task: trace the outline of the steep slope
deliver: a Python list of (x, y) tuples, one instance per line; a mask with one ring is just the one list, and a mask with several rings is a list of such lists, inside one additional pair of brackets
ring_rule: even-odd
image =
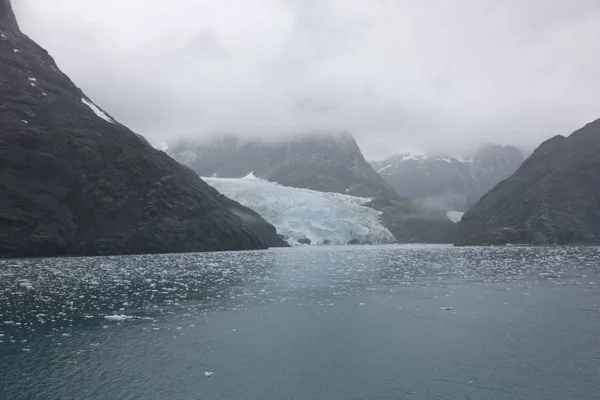
[(175, 159), (195, 170), (201, 176), (213, 176), (223, 178), (240, 178), (252, 173), (261, 178), (287, 186), (302, 188), (325, 192), (333, 192), (365, 197), (398, 198), (397, 194), (381, 177), (376, 174), (364, 158), (355, 140), (348, 134), (318, 134), (298, 136), (277, 141), (253, 140), (244, 140), (231, 136), (224, 136), (197, 143), (184, 141), (171, 145), (168, 151)]
[(520, 151), (516, 148), (509, 146), (487, 145), (482, 147), (467, 161), (449, 157), (415, 156), (408, 154), (397, 155), (382, 161), (370, 163), (373, 167), (401, 196), (418, 199), (433, 208), (447, 210), (458, 210), (463, 211), (472, 205), (499, 182), (508, 177), (517, 170), (524, 160)]
[(460, 225), (466, 233), (476, 235), (463, 243), (483, 244), (509, 242), (516, 242), (540, 244), (551, 243), (600, 243), (600, 156), (600, 120), (596, 120), (567, 137), (557, 136), (543, 143), (510, 178), (506, 179), (489, 192), (472, 208), (465, 214)]
[(48, 53), (20, 31), (9, 0), (0, 0), (0, 256), (50, 256), (258, 249), (271, 245), (284, 244), (277, 236), (275, 229), (254, 212), (223, 196), (196, 176), (194, 172), (182, 166), (163, 153), (154, 149), (142, 138), (120, 124), (98, 107), (62, 73)]
[(304, 189), (289, 187), (259, 179), (245, 178), (205, 178), (206, 182), (224, 194), (257, 211), (276, 227), (279, 233), (286, 237), (290, 245), (309, 244), (317, 245), (324, 244), (334, 245), (368, 243), (388, 243), (395, 242), (394, 236), (382, 225), (380, 213), (366, 205), (370, 199), (334, 193), (327, 193)]

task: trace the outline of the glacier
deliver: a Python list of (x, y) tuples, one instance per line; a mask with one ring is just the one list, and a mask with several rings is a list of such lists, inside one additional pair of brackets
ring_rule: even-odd
[(353, 243), (396, 243), (395, 238), (387, 228), (382, 225), (379, 212), (365, 205), (372, 199), (334, 193), (328, 193), (298, 188), (289, 187), (257, 178), (251, 173), (244, 178), (214, 178), (206, 177), (202, 179), (226, 196), (254, 210), (277, 229), (278, 233), (284, 236), (290, 245), (297, 246), (309, 241), (314, 245), (321, 245), (325, 244), (338, 245)]

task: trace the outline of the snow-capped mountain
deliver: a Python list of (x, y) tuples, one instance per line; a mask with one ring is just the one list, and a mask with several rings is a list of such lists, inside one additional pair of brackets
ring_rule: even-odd
[(374, 169), (402, 196), (420, 200), (424, 206), (442, 210), (452, 210), (465, 211), (494, 186), (514, 173), (524, 161), (521, 151), (515, 147), (494, 145), (487, 145), (482, 147), (471, 157), (467, 159), (448, 157), (402, 154), (394, 156), (382, 161), (370, 163)]
[(278, 232), (285, 237), (289, 244), (293, 246), (301, 244), (328, 244), (337, 245), (359, 243), (395, 243), (395, 238), (381, 222), (381, 213), (366, 205), (371, 199), (334, 193), (327, 193), (304, 189), (289, 187), (259, 179), (251, 174), (244, 178), (203, 178), (206, 182), (225, 195), (256, 211), (270, 223), (276, 227)]

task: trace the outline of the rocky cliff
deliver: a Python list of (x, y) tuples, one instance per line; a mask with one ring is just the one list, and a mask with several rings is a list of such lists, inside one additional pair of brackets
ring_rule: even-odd
[(223, 196), (199, 179), (195, 173), (149, 145), (144, 139), (122, 125), (96, 105), (61, 71), (48, 53), (20, 31), (9, 0), (0, 0), (0, 256), (51, 256), (203, 251), (265, 248), (269, 245), (283, 245), (274, 228), (254, 212)]
[(488, 244), (484, 237), (493, 237), (496, 242), (544, 244), (553, 243), (561, 244), (570, 243), (600, 243), (600, 120), (596, 120), (566, 137), (557, 136), (543, 143), (512, 176), (500, 183), (489, 192), (465, 214), (460, 224), (465, 236), (475, 235), (461, 242), (465, 244)]

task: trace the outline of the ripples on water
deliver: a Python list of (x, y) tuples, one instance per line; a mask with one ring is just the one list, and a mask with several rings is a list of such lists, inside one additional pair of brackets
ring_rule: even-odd
[(73, 334), (85, 335), (83, 328), (109, 328), (117, 324), (139, 324), (145, 330), (155, 329), (160, 320), (166, 318), (186, 318), (231, 309), (238, 309), (266, 302), (279, 302), (301, 297), (306, 303), (312, 296), (325, 291), (333, 296), (344, 296), (366, 288), (399, 287), (442, 284), (449, 281), (471, 281), (504, 282), (529, 278), (552, 281), (558, 285), (589, 274), (596, 275), (600, 264), (600, 250), (596, 247), (543, 247), (457, 248), (446, 246), (413, 246), (332, 247), (312, 247), (251, 252), (83, 258), (0, 260), (0, 352), (30, 351), (30, 343), (41, 337), (60, 343)]

